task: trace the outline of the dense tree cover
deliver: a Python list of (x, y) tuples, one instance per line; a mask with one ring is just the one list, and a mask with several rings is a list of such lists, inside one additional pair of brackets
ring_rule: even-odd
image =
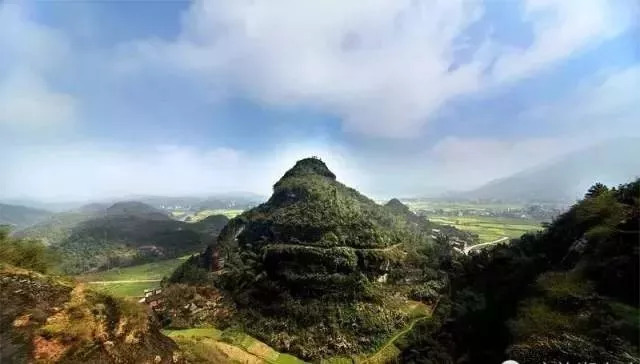
[(61, 257), (61, 270), (70, 274), (75, 274), (94, 270), (142, 263), (159, 259), (171, 258), (199, 251), (214, 239), (229, 219), (222, 215), (214, 215), (196, 223), (191, 224), (171, 219), (163, 212), (141, 202), (118, 202), (106, 208), (100, 207), (54, 215), (49, 220), (18, 233), (17, 235), (42, 240), (52, 247)]
[(524, 235), (507, 246), (499, 246), (493, 250), (453, 260), (449, 272), (452, 292), (449, 303), (445, 303), (440, 319), (418, 329), (403, 349), (403, 360), (407, 362), (436, 363), (480, 363), (501, 362), (508, 358), (524, 362), (640, 362), (638, 348), (639, 263), (640, 179), (611, 190), (600, 184), (594, 185), (581, 200), (540, 233)]
[(9, 228), (5, 226), (0, 226), (0, 263), (4, 263), (23, 268), (32, 270), (43, 273), (47, 271), (58, 261), (56, 256), (52, 251), (39, 241), (9, 237)]
[[(440, 262), (452, 253), (447, 242), (434, 241), (431, 237), (431, 224), (412, 213), (398, 201), (390, 207), (384, 207), (337, 181), (334, 175), (320, 159), (311, 158), (299, 161), (274, 186), (274, 193), (267, 202), (232, 219), (222, 231), (215, 245), (197, 257), (193, 257), (174, 272), (170, 281), (205, 284), (212, 282), (234, 299), (236, 313), (226, 324), (235, 325), (277, 348), (310, 359), (363, 352), (374, 349), (408, 323), (407, 298), (432, 303), (448, 283), (439, 270)], [(215, 263), (214, 252), (224, 264), (223, 270), (211, 273)]]

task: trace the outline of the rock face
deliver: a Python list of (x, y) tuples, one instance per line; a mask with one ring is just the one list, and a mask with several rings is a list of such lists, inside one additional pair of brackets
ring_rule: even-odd
[(380, 206), (356, 191), (336, 181), (335, 176), (320, 159), (309, 158), (298, 161), (274, 186), (274, 193), (267, 202), (243, 214), (228, 225), (220, 235), (220, 247), (236, 247), (245, 263), (259, 265), (267, 279), (278, 283), (293, 294), (314, 295), (329, 293), (358, 293), (369, 281), (374, 281), (387, 272), (391, 263), (403, 259), (402, 244), (408, 238), (397, 225), (395, 219)]

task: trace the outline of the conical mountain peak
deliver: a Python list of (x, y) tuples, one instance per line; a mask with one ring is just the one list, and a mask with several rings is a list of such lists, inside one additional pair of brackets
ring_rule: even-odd
[(303, 176), (308, 175), (317, 175), (336, 180), (335, 174), (329, 170), (327, 166), (320, 158), (316, 157), (311, 157), (297, 161), (295, 165), (285, 173), (281, 180), (286, 178)]

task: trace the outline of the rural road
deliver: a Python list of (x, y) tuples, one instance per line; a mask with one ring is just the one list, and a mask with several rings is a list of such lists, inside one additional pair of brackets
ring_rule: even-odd
[(478, 244), (468, 247), (467, 246), (464, 250), (464, 254), (468, 254), (470, 251), (475, 249), (484, 247), (488, 245), (492, 245), (507, 241), (510, 238), (506, 237), (502, 237), (502, 238), (489, 242)]
[(141, 280), (124, 280), (104, 281), (93, 281), (87, 282), (85, 283), (92, 284), (112, 284), (133, 283), (146, 283), (159, 282), (162, 280), (158, 279), (143, 279)]

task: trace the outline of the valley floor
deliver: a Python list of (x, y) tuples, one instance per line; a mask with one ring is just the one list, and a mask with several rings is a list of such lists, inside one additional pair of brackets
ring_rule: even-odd
[(115, 268), (105, 271), (86, 274), (76, 277), (80, 281), (88, 283), (94, 289), (120, 297), (143, 297), (145, 289), (151, 289), (158, 288), (163, 277), (167, 277), (181, 264), (189, 257), (189, 255), (178, 258), (121, 268)]

